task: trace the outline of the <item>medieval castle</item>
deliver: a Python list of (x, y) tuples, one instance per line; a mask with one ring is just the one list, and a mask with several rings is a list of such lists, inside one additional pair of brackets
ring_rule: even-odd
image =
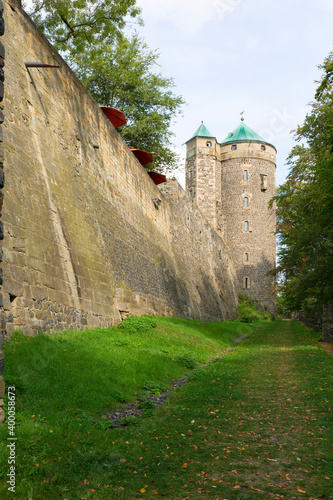
[[(0, 0), (0, 19), (6, 19), (0, 25), (0, 276), (0, 402), (4, 391), (2, 346), (16, 328), (30, 335), (44, 332), (112, 326), (130, 314), (156, 314), (188, 317), (205, 321), (234, 318), (240, 292), (256, 297), (270, 310), (275, 311), (274, 280), (266, 274), (275, 266), (275, 211), (268, 209), (268, 202), (275, 192), (275, 148), (263, 140), (243, 123), (220, 144), (202, 124), (187, 144), (186, 191), (174, 179), (157, 185), (125, 143), (101, 108), (90, 96), (75, 75), (22, 9), (20, 0)], [(0, 422), (5, 418), (0, 407)]]
[(202, 123), (198, 129), (187, 143), (186, 170), (186, 190), (204, 214), (209, 222), (229, 247), (236, 272), (239, 292), (260, 300), (268, 306), (270, 310), (275, 311), (274, 278), (267, 274), (276, 265), (275, 210), (268, 207), (268, 202), (275, 194), (276, 149), (273, 145), (268, 143), (245, 124), (242, 117), (240, 125), (219, 144), (216, 139)]
[(187, 143), (186, 191), (174, 179), (157, 186), (99, 107), (59, 55), (22, 9), (20, 0), (4, 0), (3, 4), (6, 29), (0, 48), (2, 60), (6, 60), (5, 71), (4, 116), (1, 160), (6, 176), (2, 217), (3, 227), (2, 259), (3, 279), (1, 290), (1, 337), (9, 337), (16, 327), (31, 335), (39, 332), (113, 325), (129, 314), (151, 314), (183, 316), (204, 320), (220, 320), (233, 317), (237, 306), (237, 295), (243, 293), (257, 298), (270, 310), (275, 311), (274, 279), (266, 274), (275, 266), (275, 211), (267, 206), (275, 191), (275, 149), (242, 122), (221, 144), (202, 124)]

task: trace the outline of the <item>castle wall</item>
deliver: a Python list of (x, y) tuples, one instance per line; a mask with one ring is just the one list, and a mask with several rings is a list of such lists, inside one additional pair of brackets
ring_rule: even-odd
[[(232, 315), (237, 303), (235, 274), (226, 249), (222, 241), (181, 188), (171, 182), (162, 194), (139, 164), (122, 139), (71, 71), (19, 6), (18, 0), (6, 0), (5, 5), (6, 24), (7, 76), (4, 133), (5, 155), (8, 159), (3, 218), (5, 236), (4, 243), (4, 275), (3, 298), (8, 334), (17, 327), (28, 333), (112, 325), (129, 313), (186, 316), (204, 320), (223, 319)], [(61, 68), (25, 68), (25, 61), (37, 61), (59, 65)], [(163, 200), (157, 210), (152, 199), (159, 197)]]
[[(4, 176), (3, 136), (3, 129), (2, 125), (4, 120), (3, 109), (4, 87), (4, 83), (5, 77), (4, 73), (5, 57), (5, 50), (2, 42), (2, 38), (5, 30), (5, 26), (3, 14), (4, 9), (3, 2), (0, 0), (0, 35), (1, 39), (0, 44), (0, 218), (2, 214), (3, 198)], [(3, 275), (3, 270), (1, 266), (0, 271), (0, 424), (5, 420), (4, 401), (3, 399), (5, 394), (5, 385), (3, 377), (4, 363), (4, 353), (2, 349), (4, 344), (4, 340), (6, 332), (5, 314), (3, 312), (3, 299), (2, 295)], [(2, 242), (4, 236), (2, 220), (0, 222), (0, 263), (3, 259)]]

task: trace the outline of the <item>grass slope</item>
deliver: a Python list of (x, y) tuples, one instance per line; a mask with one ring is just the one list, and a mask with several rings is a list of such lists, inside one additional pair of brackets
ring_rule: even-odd
[[(103, 498), (104, 493), (88, 486), (90, 474), (100, 476), (100, 484), (104, 483), (121, 457), (113, 450), (116, 431), (106, 430), (106, 425), (101, 419), (107, 410), (115, 409), (125, 402), (132, 401), (146, 389), (156, 392), (168, 389), (171, 380), (182, 377), (194, 367), (219, 355), (232, 345), (237, 338), (251, 332), (262, 323), (217, 322), (205, 323), (185, 319), (144, 317), (127, 319), (117, 328), (89, 330), (82, 332), (71, 331), (50, 335), (40, 335), (33, 338), (16, 333), (11, 344), (6, 346), (5, 380), (7, 388), (12, 386), (16, 388), (16, 436), (18, 440), (16, 450), (16, 487), (15, 498), (54, 498), (61, 495), (70, 499), (95, 497)], [(1, 444), (0, 469), (3, 480), (0, 484), (0, 496), (11, 495), (7, 490), (8, 456), (7, 442), (8, 430), (5, 424), (0, 430)]]
[[(234, 500), (300, 499), (333, 498), (333, 423), (332, 416), (333, 394), (333, 358), (326, 353), (318, 341), (320, 334), (308, 330), (297, 322), (275, 321), (258, 330), (235, 348), (206, 367), (192, 371), (187, 385), (175, 391), (169, 401), (157, 410), (155, 415), (141, 419), (139, 425), (111, 430), (97, 429), (85, 398), (80, 399), (80, 411), (72, 408), (57, 410), (59, 403), (56, 398), (53, 418), (47, 413), (48, 403), (44, 393), (39, 393), (39, 409), (31, 387), (38, 388), (38, 383), (23, 383), (17, 403), (20, 412), (17, 430), (19, 465), (15, 498), (62, 498), (71, 500), (82, 499), (134, 499), (163, 497), (170, 499), (193, 499), (208, 498)], [(124, 335), (116, 331), (85, 334), (65, 333), (65, 339), (82, 339), (75, 357), (75, 349), (66, 359), (71, 366), (61, 365), (68, 375), (75, 377), (77, 362), (82, 371), (82, 376), (88, 386), (87, 392), (94, 398), (85, 375), (87, 370), (95, 381), (95, 360), (103, 364), (109, 358), (108, 343), (104, 343), (105, 353), (87, 363), (88, 354), (81, 359), (90, 338), (98, 345), (106, 333), (113, 339), (126, 339), (129, 343), (122, 346), (122, 356), (152, 364), (155, 384), (167, 384), (169, 374), (157, 369), (151, 358), (162, 352), (170, 362), (170, 379), (185, 372), (178, 359), (203, 361), (218, 354), (244, 332), (234, 332), (233, 328), (254, 327), (235, 323), (211, 324), (161, 318), (150, 334)], [(47, 342), (39, 338), (11, 345), (7, 351), (6, 366), (21, 357), (22, 362), (31, 350), (32, 343)], [(54, 398), (58, 397), (56, 376), (49, 384)], [(104, 378), (109, 376), (96, 368), (102, 377), (99, 382), (100, 392), (104, 392)], [(2, 473), (6, 472), (6, 452), (2, 449)], [(138, 375), (137, 389), (150, 372), (146, 371), (144, 376)], [(137, 343), (141, 355), (134, 356), (133, 342)], [(53, 367), (61, 357), (62, 350), (51, 363)], [(160, 335), (161, 349), (154, 337)], [(222, 339), (224, 326), (228, 340)], [(104, 402), (99, 395), (94, 404)], [(67, 392), (67, 400), (72, 403), (71, 393)], [(0, 431), (5, 441), (4, 427)], [(3, 482), (1, 493), (6, 494)], [(140, 370), (149, 369), (140, 364)], [(76, 402), (80, 395), (75, 393)]]

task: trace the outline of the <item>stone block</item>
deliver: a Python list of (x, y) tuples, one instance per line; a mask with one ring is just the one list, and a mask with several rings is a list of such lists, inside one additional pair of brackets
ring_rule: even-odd
[(0, 424), (4, 422), (5, 420), (5, 412), (2, 407), (1, 409), (0, 407)]
[(0, 376), (0, 398), (3, 398), (5, 394), (5, 383), (3, 377), (4, 376)]

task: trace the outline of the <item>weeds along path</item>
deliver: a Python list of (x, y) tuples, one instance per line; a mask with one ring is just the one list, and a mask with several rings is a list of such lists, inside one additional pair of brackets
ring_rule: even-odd
[(257, 499), (305, 499), (333, 498), (333, 423), (332, 419), (333, 397), (333, 358), (327, 354), (318, 341), (320, 335), (305, 329), (300, 323), (276, 321), (256, 333), (222, 358), (205, 369), (193, 372), (191, 382), (175, 393), (167, 404), (153, 417), (142, 422), (137, 428), (114, 430), (114, 469), (108, 477), (108, 483), (101, 487), (98, 498), (154, 498), (159, 496), (172, 499), (191, 499), (208, 498), (234, 500)]

